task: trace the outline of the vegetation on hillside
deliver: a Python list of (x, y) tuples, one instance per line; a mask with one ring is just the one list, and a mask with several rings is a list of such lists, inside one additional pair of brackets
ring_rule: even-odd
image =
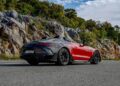
[(45, 18), (47, 20), (54, 19), (61, 23), (63, 26), (73, 28), (79, 28), (81, 31), (81, 35), (80, 33), (81, 38), (85, 40), (88, 43), (92, 41), (108, 38), (115, 41), (116, 43), (120, 44), (120, 27), (118, 25), (114, 26), (113, 26), (108, 22), (100, 23), (102, 22), (91, 20), (93, 19), (88, 20), (84, 20), (83, 18), (77, 16), (77, 14), (75, 10), (73, 9), (64, 9), (64, 7), (60, 5), (48, 2), (41, 2), (38, 0), (7, 0), (0, 0), (0, 11), (15, 9), (18, 12), (25, 15), (37, 16), (43, 18)]

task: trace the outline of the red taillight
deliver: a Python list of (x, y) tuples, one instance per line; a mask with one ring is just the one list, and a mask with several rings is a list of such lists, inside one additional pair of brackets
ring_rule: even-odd
[(37, 45), (46, 46), (50, 46), (50, 43), (40, 43)]

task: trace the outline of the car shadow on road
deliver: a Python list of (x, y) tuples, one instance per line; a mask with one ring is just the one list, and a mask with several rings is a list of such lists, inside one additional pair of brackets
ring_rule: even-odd
[[(14, 67), (18, 66), (19, 68), (19, 66), (26, 67), (33, 66), (33, 65), (27, 64), (0, 64), (0, 66), (4, 66), (5, 68), (5, 66), (10, 67)], [(40, 65), (35, 65), (36, 66), (57, 66), (54, 64), (38, 64)]]
[[(3, 64), (5, 63), (0, 63), (0, 67), (34, 67), (34, 66), (26, 63), (27, 64), (23, 63), (24, 64), (20, 63), (14, 63), (16, 64), (11, 63), (7, 63)], [(53, 63), (41, 63), (35, 66), (44, 66), (44, 67), (47, 66), (45, 67), (52, 66), (59, 66), (61, 65), (57, 65)], [(87, 65), (91, 65), (88, 63), (74, 63), (76, 64), (66, 65), (69, 66), (74, 66)], [(62, 65), (61, 67), (63, 67)]]

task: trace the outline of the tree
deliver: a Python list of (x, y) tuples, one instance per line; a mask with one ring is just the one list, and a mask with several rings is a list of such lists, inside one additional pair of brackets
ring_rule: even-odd
[(77, 12), (73, 9), (65, 9), (65, 16), (69, 18), (73, 18), (77, 17)]
[(106, 33), (105, 29), (101, 29), (99, 30), (96, 29), (92, 31), (96, 34), (97, 39), (103, 39), (107, 37), (107, 31)]
[(117, 25), (115, 25), (114, 28), (116, 31), (120, 32), (120, 27)]
[(84, 19), (80, 17), (76, 17), (75, 19), (79, 22), (78, 27), (79, 27), (86, 21)]
[(0, 0), (0, 11), (3, 11), (5, 7), (5, 5), (4, 7), (5, 1), (4, 0)]
[(16, 6), (18, 6), (18, 11), (23, 14), (31, 14), (35, 11), (34, 10), (33, 6), (32, 6), (29, 4), (23, 2), (21, 3), (20, 3)]
[(50, 17), (51, 18), (55, 19), (60, 18), (64, 16), (64, 7), (60, 5), (55, 5), (57, 4), (52, 3), (50, 7), (49, 13), (51, 14)]
[(89, 20), (87, 20), (85, 24), (87, 29), (91, 31), (96, 27), (96, 22), (91, 19)]
[(102, 25), (103, 29), (104, 27), (106, 31), (110, 31), (108, 30), (113, 27), (112, 26), (109, 22), (104, 22)]
[(12, 9), (16, 9), (17, 1), (19, 0), (6, 0), (5, 7), (6, 5), (6, 9), (11, 10)]
[(96, 36), (93, 32), (89, 32), (83, 31), (80, 33), (80, 37), (83, 43), (87, 45), (91, 45), (92, 42), (96, 41)]

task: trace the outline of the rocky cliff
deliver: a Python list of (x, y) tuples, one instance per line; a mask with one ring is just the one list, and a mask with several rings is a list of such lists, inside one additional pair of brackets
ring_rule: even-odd
[[(40, 38), (47, 37), (53, 37), (55, 35), (66, 36), (71, 40), (77, 41), (80, 40), (79, 33), (80, 35), (80, 30), (78, 29), (67, 28), (63, 26), (59, 23), (54, 20), (47, 20), (36, 17), (35, 17), (24, 15), (19, 14), (15, 11), (14, 10), (10, 11), (0, 12), (0, 55), (5, 55), (9, 57), (7, 58), (14, 56), (19, 56), (19, 53), (22, 46), (27, 43), (33, 40), (42, 39)], [(111, 59), (120, 58), (120, 48), (118, 44), (117, 44), (113, 41), (106, 39), (97, 41), (96, 42), (94, 45), (95, 48), (99, 49), (103, 58)]]

